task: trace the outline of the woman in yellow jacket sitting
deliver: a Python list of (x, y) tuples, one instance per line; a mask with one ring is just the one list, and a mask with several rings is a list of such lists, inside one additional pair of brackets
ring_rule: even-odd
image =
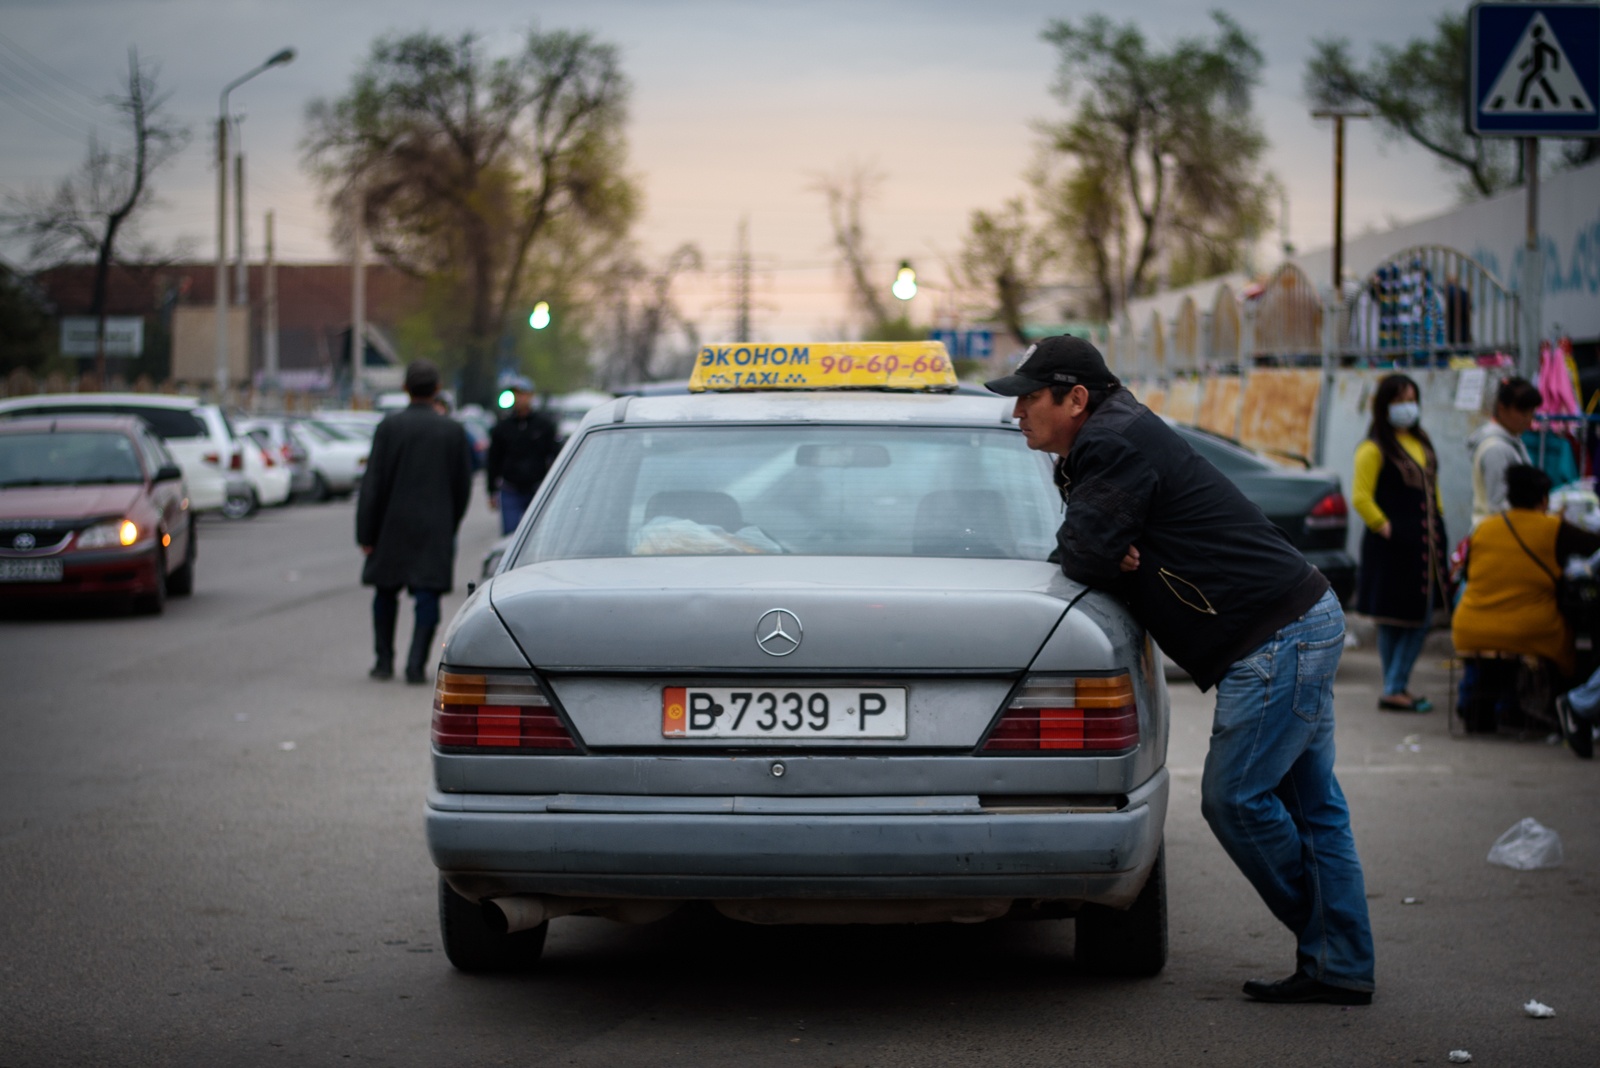
[(1539, 657), (1553, 665), (1565, 678), (1571, 675), (1574, 664), (1573, 634), (1557, 602), (1558, 577), (1568, 556), (1591, 554), (1600, 549), (1600, 537), (1546, 513), (1552, 480), (1537, 467), (1519, 464), (1506, 469), (1508, 510), (1483, 518), (1470, 537), (1467, 586), (1453, 617), (1452, 636), (1455, 648), (1462, 653), (1499, 652)]

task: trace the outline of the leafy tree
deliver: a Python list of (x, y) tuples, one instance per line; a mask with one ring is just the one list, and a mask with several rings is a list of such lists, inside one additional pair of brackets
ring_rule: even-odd
[[(1412, 141), (1433, 153), (1447, 170), (1463, 173), (1460, 190), (1467, 196), (1486, 196), (1524, 182), (1522, 158), (1517, 139), (1477, 137), (1466, 132), (1463, 118), (1469, 91), (1467, 77), (1470, 41), (1466, 14), (1445, 13), (1438, 18), (1433, 37), (1410, 40), (1398, 46), (1379, 42), (1368, 65), (1360, 69), (1351, 55), (1348, 39), (1330, 38), (1313, 41), (1314, 51), (1304, 74), (1304, 92), (1315, 108), (1337, 108), (1364, 105), (1373, 111), (1380, 130), (1392, 139)], [(1562, 162), (1572, 166), (1600, 157), (1600, 139), (1562, 141)]]
[(316, 101), (307, 109), (306, 159), (344, 219), (359, 211), (374, 251), (387, 262), (415, 276), (435, 281), (453, 296), (454, 315), (440, 317), (455, 334), (443, 339), (462, 351), (461, 392), (465, 400), (489, 401), (496, 357), (518, 311), (527, 303), (531, 273), (552, 251), (620, 240), (637, 213), (637, 192), (624, 171), (627, 86), (615, 49), (584, 34), (530, 31), (517, 54), (490, 59), (473, 33), (453, 39), (427, 33), (379, 39), (345, 95), (333, 101)]
[(1252, 94), (1264, 61), (1250, 36), (1225, 13), (1213, 12), (1216, 32), (1212, 39), (1183, 38), (1166, 51), (1153, 50), (1136, 24), (1117, 26), (1100, 14), (1077, 23), (1061, 20), (1050, 23), (1043, 36), (1059, 50), (1059, 74), (1053, 92), (1072, 112), (1068, 120), (1045, 127), (1054, 157), (1038, 168), (1036, 186), (1061, 231), (1092, 271), (1104, 314), (1116, 314), (1130, 298), (1151, 291), (1154, 271), (1164, 262), (1170, 275), (1215, 272), (1236, 267), (1268, 218), (1268, 195), (1257, 165), (1266, 144), (1252, 111)]
[[(118, 244), (132, 235), (139, 214), (154, 198), (149, 176), (178, 154), (187, 142), (188, 130), (163, 114), (168, 94), (157, 93), (157, 71), (140, 63), (137, 53), (130, 49), (129, 68), (124, 90), (109, 102), (125, 119), (132, 144), (120, 149), (108, 148), (91, 138), (87, 159), (79, 171), (50, 190), (10, 197), (0, 223), (12, 236), (25, 240), (32, 260), (47, 265), (93, 255), (95, 264), (90, 313), (97, 319), (95, 372), (103, 380), (105, 372), (105, 324), (109, 271), (119, 261)], [(154, 258), (154, 251), (146, 246), (140, 253), (144, 259)]]
[(1044, 271), (1059, 257), (1058, 245), (1050, 229), (1033, 225), (1022, 198), (1013, 198), (998, 212), (979, 210), (973, 212), (960, 255), (960, 273), (966, 285), (985, 293), (990, 305), (990, 316), (1019, 341), (1024, 339), (1024, 308), (1037, 293)]

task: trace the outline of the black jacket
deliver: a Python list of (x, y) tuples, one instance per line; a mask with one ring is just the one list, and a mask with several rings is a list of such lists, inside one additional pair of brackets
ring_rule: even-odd
[[(1070, 501), (1058, 537), (1061, 566), (1068, 578), (1118, 594), (1169, 656), (1188, 672), (1203, 691), (1218, 682), (1231, 666), (1311, 608), (1329, 587), (1325, 580), (1236, 486), (1196, 452), (1163, 421), (1123, 390), (1112, 393), (1081, 427), (1065, 461)], [(1140, 567), (1124, 574), (1119, 565), (1130, 544), (1140, 549)]]
[(470, 442), (460, 425), (423, 402), (386, 417), (376, 430), (357, 504), (356, 538), (359, 545), (375, 547), (364, 563), (364, 585), (447, 591), (452, 588), (456, 532), (470, 499), (471, 481)]
[(522, 494), (532, 494), (540, 485), (548, 468), (559, 451), (556, 425), (547, 415), (535, 410), (524, 416), (508, 414), (492, 429), (486, 467), (487, 488), (491, 494), (497, 492), (502, 481)]

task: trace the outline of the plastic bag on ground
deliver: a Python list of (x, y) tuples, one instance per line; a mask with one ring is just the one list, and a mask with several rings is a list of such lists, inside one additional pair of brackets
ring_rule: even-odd
[(1517, 870), (1532, 870), (1559, 866), (1564, 859), (1560, 834), (1529, 817), (1520, 820), (1497, 839), (1487, 856), (1488, 862)]

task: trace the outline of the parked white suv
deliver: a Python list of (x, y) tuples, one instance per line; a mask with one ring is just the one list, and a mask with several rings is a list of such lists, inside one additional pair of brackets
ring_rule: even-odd
[(203, 404), (191, 397), (135, 393), (88, 393), (80, 394), (45, 394), (0, 399), (0, 419), (61, 414), (128, 414), (142, 416), (168, 447), (184, 474), (192, 509), (199, 511), (220, 510), (229, 496), (230, 475), (234, 485), (248, 485), (243, 478), (243, 453), (224, 414), (215, 405)]

